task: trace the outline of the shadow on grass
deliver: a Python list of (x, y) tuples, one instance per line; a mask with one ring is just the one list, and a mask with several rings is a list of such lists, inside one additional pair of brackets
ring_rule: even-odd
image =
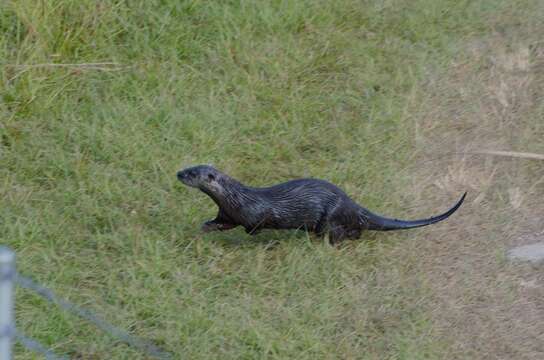
[(255, 235), (249, 235), (240, 228), (227, 232), (206, 234), (202, 236), (202, 239), (210, 241), (224, 247), (229, 247), (246, 248), (251, 249), (264, 247), (266, 249), (273, 249), (283, 243), (306, 243), (310, 242), (314, 243), (318, 242), (318, 238), (304, 231), (293, 231), (267, 230)]
[(377, 232), (364, 232), (360, 238), (355, 240), (345, 240), (337, 244), (333, 245), (329, 243), (327, 238), (320, 237), (312, 233), (301, 230), (265, 230), (258, 234), (254, 235), (248, 235), (241, 228), (229, 231), (205, 234), (200, 235), (198, 241), (206, 241), (224, 247), (247, 249), (265, 248), (267, 250), (271, 250), (282, 244), (287, 244), (296, 246), (317, 247), (326, 247), (339, 250), (348, 250), (360, 246), (362, 242), (371, 250), (375, 248), (377, 244), (388, 240), (392, 236)]

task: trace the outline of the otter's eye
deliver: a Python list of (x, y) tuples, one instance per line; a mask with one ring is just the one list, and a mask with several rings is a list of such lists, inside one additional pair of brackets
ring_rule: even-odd
[(210, 173), (209, 175), (208, 173), (208, 180), (210, 181), (215, 180), (215, 176), (214, 175)]

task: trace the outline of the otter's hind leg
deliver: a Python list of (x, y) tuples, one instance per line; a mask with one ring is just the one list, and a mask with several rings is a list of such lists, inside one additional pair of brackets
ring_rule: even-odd
[(329, 242), (332, 246), (340, 242), (346, 238), (347, 238), (347, 232), (345, 228), (341, 225), (333, 224), (329, 224), (328, 234), (329, 236)]
[(352, 221), (353, 215), (349, 211), (347, 212), (343, 209), (335, 209), (330, 215), (327, 220), (329, 239), (330, 243), (334, 244), (346, 239), (355, 239), (359, 238), (361, 234), (361, 230), (358, 224)]

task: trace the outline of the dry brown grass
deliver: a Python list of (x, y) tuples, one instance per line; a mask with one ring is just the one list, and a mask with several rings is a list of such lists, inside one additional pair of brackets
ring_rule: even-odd
[(418, 119), (414, 119), (416, 141), (420, 150), (412, 192), (425, 198), (420, 201), (428, 204), (434, 196), (427, 190), (435, 188), (443, 201), (445, 192), (453, 198), (466, 189), (469, 193), (468, 201), (461, 210), (437, 231), (431, 230), (422, 232), (422, 241), (417, 243), (417, 251), (421, 256), (421, 270), (433, 297), (430, 308), (438, 336), (450, 345), (446, 358), (497, 359), (544, 359), (544, 276), (541, 267), (508, 263), (503, 252), (510, 247), (544, 240), (544, 165), (543, 161), (518, 158), (497, 157), (490, 154), (460, 154), (487, 150), (544, 153), (544, 113), (542, 104), (544, 97), (544, 44), (540, 41), (544, 36), (544, 27), (520, 26), (487, 38), (468, 41), (461, 48), (457, 60), (446, 74), (436, 76), (426, 84), (423, 106), (419, 101)]

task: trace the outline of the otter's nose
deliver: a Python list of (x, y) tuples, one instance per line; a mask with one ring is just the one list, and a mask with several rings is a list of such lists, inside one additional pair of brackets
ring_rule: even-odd
[(183, 171), (178, 171), (177, 174), (177, 178), (180, 180), (184, 178), (185, 176), (185, 172)]

